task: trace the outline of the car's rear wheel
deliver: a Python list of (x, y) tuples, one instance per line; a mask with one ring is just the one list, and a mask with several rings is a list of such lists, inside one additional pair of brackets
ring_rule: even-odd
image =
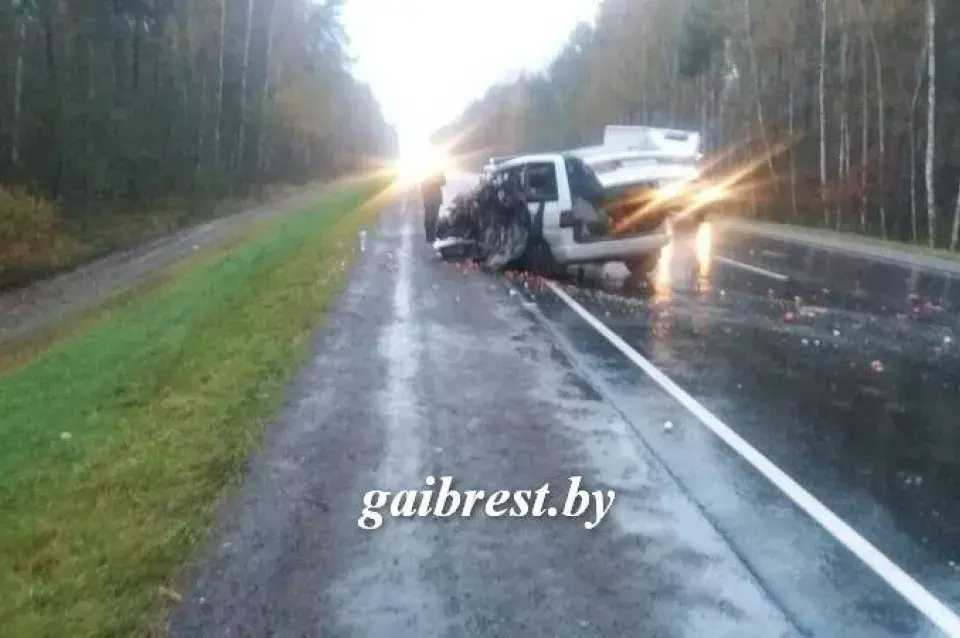
[(524, 255), (524, 264), (526, 269), (540, 276), (551, 278), (557, 278), (563, 273), (563, 269), (558, 263), (553, 255), (549, 245), (543, 238), (535, 238), (531, 243)]
[(658, 266), (660, 255), (660, 251), (654, 251), (632, 259), (625, 260), (625, 264), (630, 272), (631, 276), (635, 278), (642, 277), (649, 277)]

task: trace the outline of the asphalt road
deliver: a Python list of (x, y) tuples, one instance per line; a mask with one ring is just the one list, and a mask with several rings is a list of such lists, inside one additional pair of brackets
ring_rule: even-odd
[[(928, 273), (738, 232), (723, 234), (708, 226), (668, 248), (651, 284), (637, 287), (613, 275), (565, 286), (566, 292), (649, 361), (945, 603), (954, 607), (960, 598), (960, 504), (955, 497), (960, 478), (956, 449), (960, 432), (960, 359), (955, 341), (960, 334), (960, 283), (943, 274)], [(850, 635), (924, 635), (928, 628), (921, 617), (822, 527), (800, 512), (771, 483), (704, 428), (696, 417), (665, 395), (663, 411), (637, 432), (672, 472), (803, 630), (812, 635)], [(652, 382), (549, 290), (531, 293), (551, 325), (574, 346), (593, 381), (626, 413), (636, 414), (650, 405), (642, 390)], [(657, 424), (668, 420), (675, 426), (667, 433)]]
[[(602, 636), (775, 637), (800, 635), (789, 618), (676, 481), (635, 436), (628, 421), (595, 392), (520, 295), (511, 296), (503, 282), (438, 260), (423, 242), (419, 210), (411, 206), (388, 210), (356, 265), (350, 285), (318, 335), (312, 359), (297, 380), (261, 454), (252, 459), (242, 493), (224, 507), (215, 539), (204, 551), (170, 627), (172, 636), (359, 636), (393, 638), (400, 636)], [(562, 490), (571, 476), (583, 476), (584, 489), (615, 490), (616, 502), (598, 527), (587, 531), (579, 519), (459, 517), (387, 520), (379, 530), (365, 531), (357, 526), (365, 491), (424, 489), (426, 476), (453, 476), (461, 489)]]
[[(244, 488), (221, 512), (219, 528), (184, 585), (186, 600), (172, 619), (173, 636), (827, 636), (864, 637), (942, 635), (925, 615), (855, 554), (852, 542), (828, 531), (618, 349), (574, 309), (541, 283), (517, 276), (491, 277), (471, 268), (440, 262), (423, 243), (419, 210), (412, 200), (387, 211), (355, 267), (351, 284), (318, 334), (312, 358), (295, 384), (261, 454), (250, 461)], [(955, 451), (960, 409), (959, 282), (742, 233), (721, 234), (708, 227), (668, 248), (661, 268), (647, 287), (625, 286), (615, 269), (561, 289), (821, 502), (948, 608), (960, 601), (960, 507), (954, 497), (960, 473)], [(546, 483), (562, 491), (570, 476), (583, 476), (586, 490), (615, 490), (616, 502), (596, 530), (564, 518), (388, 518), (381, 529), (366, 532), (356, 525), (367, 490), (422, 489), (428, 476), (452, 475), (462, 489), (536, 489)]]

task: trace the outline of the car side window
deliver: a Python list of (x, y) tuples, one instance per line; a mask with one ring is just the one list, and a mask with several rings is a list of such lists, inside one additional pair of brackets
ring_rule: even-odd
[(523, 165), (519, 166), (514, 166), (497, 170), (493, 175), (491, 180), (496, 186), (501, 187), (511, 185), (516, 188), (520, 188)]
[(519, 188), (522, 183), (522, 176), (524, 167), (522, 165), (511, 167), (508, 171), (508, 178), (507, 176), (508, 183), (514, 187)]
[(558, 189), (557, 178), (554, 163), (539, 162), (527, 164), (524, 171), (524, 184), (525, 188), (535, 195), (536, 198), (541, 201), (553, 202), (558, 200)]
[(579, 159), (568, 157), (564, 161), (572, 195), (586, 200), (597, 206), (602, 199), (604, 194), (604, 189), (594, 171), (587, 165)]

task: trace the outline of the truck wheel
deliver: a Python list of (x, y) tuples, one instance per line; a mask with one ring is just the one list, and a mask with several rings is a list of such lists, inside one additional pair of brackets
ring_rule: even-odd
[(655, 270), (659, 262), (660, 255), (660, 251), (654, 251), (639, 257), (625, 261), (626, 266), (630, 272), (632, 277), (636, 278), (643, 277), (649, 277), (651, 273)]
[(549, 246), (545, 240), (539, 237), (532, 241), (524, 256), (524, 262), (527, 269), (535, 274), (549, 278), (555, 278), (560, 276), (562, 269), (555, 259)]

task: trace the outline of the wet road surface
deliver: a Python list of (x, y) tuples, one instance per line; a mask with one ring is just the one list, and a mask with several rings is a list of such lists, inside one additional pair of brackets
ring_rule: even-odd
[[(318, 336), (312, 358), (296, 382), (262, 452), (250, 461), (243, 491), (223, 508), (216, 534), (188, 579), (186, 600), (172, 620), (173, 636), (325, 636), (416, 637), (511, 636), (787, 637), (801, 635), (792, 620), (647, 447), (639, 443), (628, 420), (590, 386), (530, 307), (498, 280), (438, 260), (423, 243), (418, 209), (411, 206), (388, 210), (355, 267), (351, 283)], [(459, 489), (535, 490), (546, 483), (560, 493), (570, 476), (583, 476), (585, 490), (615, 490), (616, 501), (601, 524), (591, 531), (574, 519), (473, 517), (387, 519), (381, 529), (366, 532), (358, 526), (365, 491), (424, 489), (426, 476), (453, 476)]]
[[(355, 268), (351, 286), (334, 309), (261, 454), (253, 458), (242, 493), (224, 507), (217, 533), (191, 574), (187, 600), (173, 620), (173, 636), (799, 636), (939, 636), (929, 621), (552, 293), (527, 277), (493, 277), (434, 258), (422, 243), (418, 208), (414, 204), (388, 211)], [(949, 606), (960, 600), (960, 507), (953, 496), (960, 472), (955, 452), (960, 406), (957, 282), (767, 239), (713, 233), (709, 226), (670, 247), (654, 280), (641, 290), (625, 285), (615, 273), (563, 289)], [(372, 533), (356, 526), (366, 490), (422, 489), (427, 476), (452, 475), (464, 489), (534, 489), (547, 482), (560, 489), (570, 476), (583, 475), (588, 489), (614, 489), (618, 499), (595, 531), (563, 519), (389, 519)]]
[[(564, 289), (595, 316), (947, 604), (960, 601), (960, 501), (955, 497), (960, 480), (960, 358), (957, 346), (960, 283), (944, 275), (914, 271), (788, 243), (736, 234), (720, 235), (709, 226), (669, 247), (652, 282), (633, 290), (617, 277), (591, 280)], [(674, 425), (669, 434), (652, 424), (640, 433), (776, 594), (813, 635), (833, 635), (851, 609), (869, 610), (890, 635), (916, 635), (915, 615), (847, 552), (830, 549), (831, 537), (824, 536), (825, 549), (816, 551), (818, 531), (803, 519), (770, 527), (766, 501), (778, 499), (751, 468), (735, 463), (717, 439), (703, 444), (703, 426), (687, 412), (677, 419), (673, 405), (662, 418)], [(549, 291), (536, 292), (530, 295), (560, 334), (568, 338), (623, 410), (643, 409), (642, 388), (648, 380)], [(829, 556), (840, 596), (815, 603), (833, 610), (818, 619), (798, 586), (798, 577), (824, 576), (823, 556)], [(704, 455), (722, 457), (736, 468), (721, 484)], [(756, 545), (758, 528), (775, 532), (775, 539)], [(777, 517), (794, 518), (790, 507), (777, 504)], [(758, 511), (745, 516), (744, 503)]]

